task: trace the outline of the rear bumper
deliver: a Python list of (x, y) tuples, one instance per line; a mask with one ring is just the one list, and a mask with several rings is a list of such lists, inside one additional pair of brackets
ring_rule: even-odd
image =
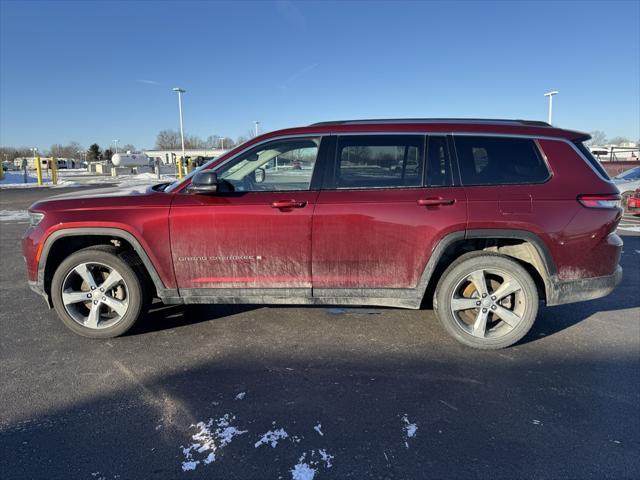
[(565, 304), (595, 299), (603, 297), (612, 292), (621, 281), (623, 274), (622, 268), (619, 264), (612, 275), (566, 281), (562, 281), (552, 284), (551, 288), (547, 295), (547, 300), (546, 304), (549, 306)]

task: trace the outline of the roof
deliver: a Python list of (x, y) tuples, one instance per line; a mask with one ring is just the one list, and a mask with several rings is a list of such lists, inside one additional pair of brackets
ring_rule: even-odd
[(489, 119), (467, 118), (398, 118), (394, 119), (370, 119), (348, 120), (328, 121), (311, 124), (310, 126), (347, 125), (378, 124), (468, 124), (491, 125), (520, 125), (524, 126), (553, 127), (548, 123), (543, 121), (512, 119)]

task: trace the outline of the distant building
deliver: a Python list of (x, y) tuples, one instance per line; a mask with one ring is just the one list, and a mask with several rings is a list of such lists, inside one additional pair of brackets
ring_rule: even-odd
[[(14, 170), (22, 170), (23, 166), (23, 162), (26, 162), (27, 168), (29, 170), (36, 170), (37, 157), (18, 157), (13, 160)], [(70, 158), (65, 158), (62, 157), (56, 158), (58, 169), (79, 168), (82, 166), (80, 161)], [(40, 156), (41, 169), (45, 170), (49, 168), (50, 157)]]
[(609, 161), (613, 162), (618, 161), (634, 161), (639, 160), (640, 154), (640, 145), (633, 143), (624, 143), (620, 145), (616, 145), (590, 146), (589, 149), (592, 154), (600, 161), (604, 162)]
[[(159, 159), (162, 164), (175, 164), (178, 158), (182, 156), (182, 149), (174, 149), (172, 150), (143, 150), (143, 153), (153, 160)], [(226, 150), (218, 149), (185, 149), (185, 156), (190, 160), (197, 160), (195, 159), (208, 160), (221, 155), (226, 152)]]

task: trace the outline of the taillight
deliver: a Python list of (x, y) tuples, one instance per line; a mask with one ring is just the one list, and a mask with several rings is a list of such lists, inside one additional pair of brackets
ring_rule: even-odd
[(577, 199), (584, 207), (591, 208), (609, 209), (614, 208), (618, 208), (620, 205), (621, 199), (620, 195), (616, 194), (587, 194), (583, 195), (579, 195)]

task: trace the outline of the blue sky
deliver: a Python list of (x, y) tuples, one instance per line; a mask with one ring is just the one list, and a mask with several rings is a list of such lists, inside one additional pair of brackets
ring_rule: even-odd
[(45, 150), (53, 143), (109, 144), (114, 138), (141, 147), (151, 147), (159, 130), (178, 127), (177, 101), (171, 88), (178, 85), (188, 90), (184, 97), (185, 132), (205, 137), (216, 133), (234, 137), (247, 134), (256, 119), (261, 122), (264, 131), (334, 119), (378, 117), (481, 117), (546, 119), (547, 105), (543, 92), (553, 89), (561, 91), (554, 104), (554, 124), (575, 130), (603, 130), (610, 136), (640, 137), (640, 1), (558, 2), (246, 2), (18, 2), (2, 0), (0, 6), (0, 143), (4, 146), (36, 146)]

